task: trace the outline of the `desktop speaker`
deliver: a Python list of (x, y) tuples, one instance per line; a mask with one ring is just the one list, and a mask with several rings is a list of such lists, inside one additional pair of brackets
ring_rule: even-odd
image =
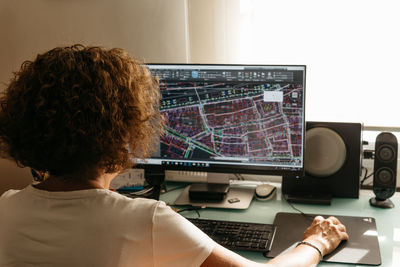
[(397, 138), (391, 133), (387, 132), (383, 132), (378, 135), (375, 142), (374, 174), (373, 185), (373, 191), (376, 197), (370, 199), (370, 204), (374, 206), (385, 208), (393, 208), (394, 206), (392, 202), (388, 199), (395, 193), (396, 185), (397, 161), (397, 155), (398, 147)]
[(318, 197), (330, 199), (332, 197), (341, 197), (358, 198), (361, 169), (362, 149), (362, 125), (358, 123), (324, 122), (306, 122), (305, 145), (305, 175), (302, 177), (296, 177), (284, 176), (282, 180), (282, 193), (290, 195), (308, 196), (310, 203), (319, 203), (317, 199)]

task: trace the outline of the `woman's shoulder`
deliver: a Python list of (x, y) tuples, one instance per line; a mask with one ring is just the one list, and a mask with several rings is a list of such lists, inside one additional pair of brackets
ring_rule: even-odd
[(125, 214), (129, 213), (134, 214), (147, 214), (147, 216), (152, 216), (160, 207), (164, 207), (167, 205), (162, 201), (155, 200), (153, 199), (136, 197), (138, 198), (132, 198), (128, 197), (116, 192), (108, 190), (100, 191), (98, 197), (99, 195), (98, 201), (102, 202), (102, 206), (110, 208), (116, 212)]
[(10, 198), (21, 191), (21, 190), (10, 189), (4, 192), (4, 193), (0, 195), (0, 200), (5, 200)]
[(104, 199), (108, 201), (117, 202), (126, 205), (144, 206), (142, 205), (150, 206), (156, 206), (161, 202), (156, 200), (148, 198), (134, 197), (136, 198), (129, 197), (114, 191), (108, 190), (103, 190), (99, 191), (99, 195), (104, 195)]

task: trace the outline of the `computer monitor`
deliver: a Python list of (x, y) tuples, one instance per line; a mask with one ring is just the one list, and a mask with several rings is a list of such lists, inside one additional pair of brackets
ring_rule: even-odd
[(165, 119), (165, 134), (161, 136), (157, 153), (145, 160), (138, 163), (138, 167), (149, 169), (200, 171), (216, 173), (260, 174), (302, 176), (304, 171), (305, 98), (305, 88), (306, 66), (302, 65), (216, 65), (194, 64), (147, 64), (150, 71), (159, 78), (162, 97), (160, 110)]

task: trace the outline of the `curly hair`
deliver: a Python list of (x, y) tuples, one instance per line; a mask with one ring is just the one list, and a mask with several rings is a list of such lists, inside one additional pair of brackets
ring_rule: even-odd
[(106, 49), (99, 47), (87, 47), (79, 44), (67, 47), (59, 47), (38, 55), (34, 61), (25, 61), (19, 71), (15, 73), (8, 86), (0, 98), (1, 103), (0, 114), (0, 152), (2, 157), (12, 159), (20, 166), (28, 166), (39, 171), (46, 171), (55, 176), (68, 176), (77, 174), (98, 175), (100, 170), (110, 174), (132, 166), (138, 158), (142, 159), (150, 155), (154, 147), (153, 142), (162, 132), (162, 120), (159, 111), (160, 94), (157, 81), (143, 64), (130, 56), (121, 49)]

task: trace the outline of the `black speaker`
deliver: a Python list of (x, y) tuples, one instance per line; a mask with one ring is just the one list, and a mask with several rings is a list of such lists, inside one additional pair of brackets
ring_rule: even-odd
[(391, 133), (387, 132), (383, 132), (378, 135), (375, 142), (374, 174), (373, 185), (373, 191), (376, 197), (370, 199), (370, 204), (374, 206), (385, 208), (393, 208), (394, 204), (388, 199), (395, 193), (396, 187), (397, 159), (397, 155), (398, 147), (397, 138)]
[(305, 175), (302, 177), (296, 177), (284, 176), (282, 180), (282, 193), (287, 194), (288, 200), (311, 203), (330, 204), (330, 197), (341, 197), (358, 198), (359, 193), (362, 153), (362, 125), (358, 123), (326, 122), (306, 122), (305, 145)]

